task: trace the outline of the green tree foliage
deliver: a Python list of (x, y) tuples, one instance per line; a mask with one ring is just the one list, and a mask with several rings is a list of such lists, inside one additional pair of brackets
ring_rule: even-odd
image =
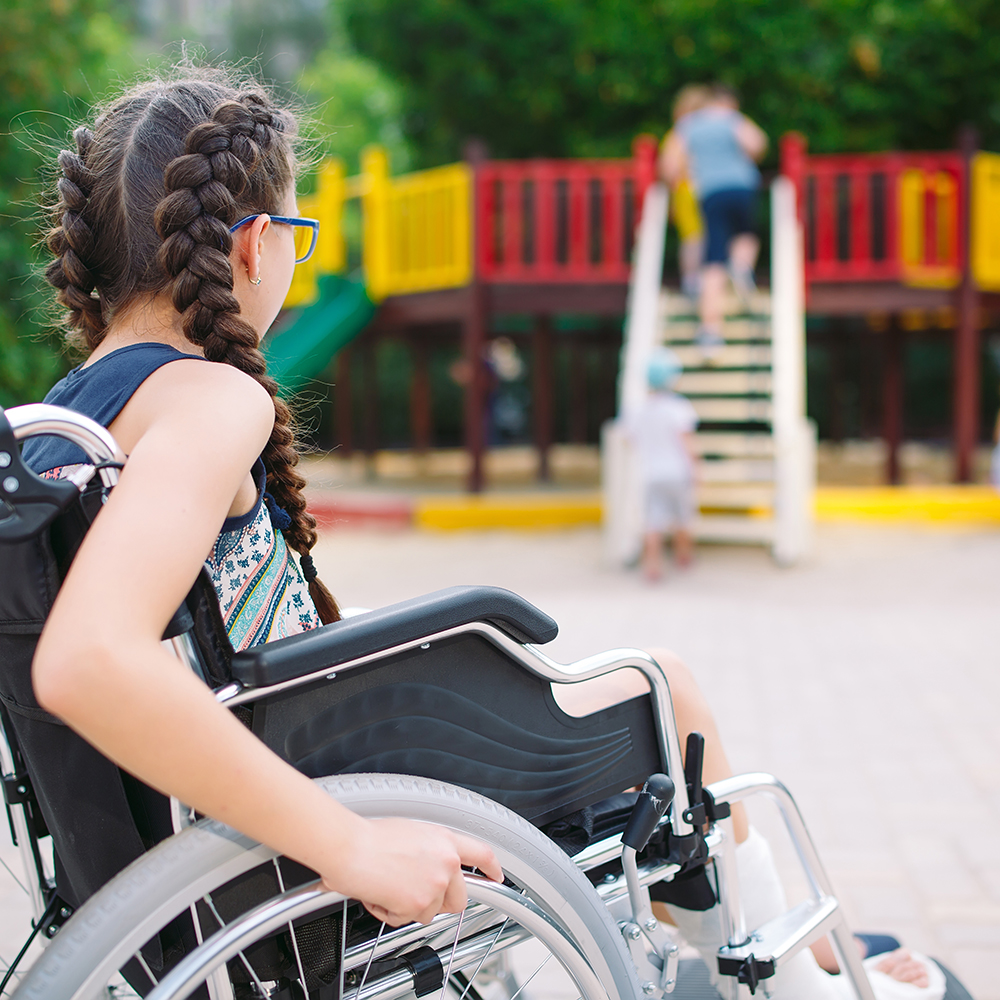
[(349, 172), (358, 170), (360, 152), (367, 144), (378, 143), (387, 148), (393, 172), (406, 171), (410, 162), (410, 151), (402, 130), (402, 96), (399, 87), (382, 72), (376, 64), (353, 53), (335, 39), (320, 52), (299, 77), (299, 87), (315, 116), (314, 129), (321, 153), (344, 159)]
[(38, 271), (42, 257), (36, 245), (43, 228), (38, 198), (47, 197), (45, 164), (52, 161), (54, 152), (66, 145), (68, 133), (93, 102), (116, 69), (128, 67), (129, 51), (119, 12), (109, 0), (5, 0), (0, 21), (0, 406), (40, 399), (63, 365), (43, 305), (48, 298)]
[(404, 86), (406, 131), (428, 163), (458, 157), (462, 140), (472, 134), (484, 138), (497, 156), (626, 154), (632, 137), (641, 130), (661, 132), (668, 126), (670, 97), (685, 83), (723, 79), (743, 95), (745, 109), (774, 136), (794, 127), (806, 134), (814, 151), (950, 147), (958, 124), (969, 120), (979, 127), (985, 147), (1000, 148), (1000, 6), (993, 0), (343, 0), (347, 28), (358, 52), (375, 60)]

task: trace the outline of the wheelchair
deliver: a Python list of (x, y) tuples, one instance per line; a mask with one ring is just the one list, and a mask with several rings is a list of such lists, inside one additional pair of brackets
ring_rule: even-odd
[[(429, 925), (381, 926), (359, 903), (323, 889), (314, 873), (234, 831), (138, 784), (38, 706), (31, 691), (30, 662), (37, 636), (76, 548), (117, 478), (124, 459), (107, 429), (69, 410), (33, 403), (0, 414), (0, 722), (0, 756), (8, 817), (31, 883), (36, 933), (47, 945), (13, 991), (17, 1000), (88, 1000), (105, 996), (222, 1000), (390, 1000), (394, 998), (624, 1000), (652, 997), (719, 998), (699, 960), (680, 961), (678, 946), (651, 914), (650, 889), (701, 880), (720, 901), (728, 943), (718, 951), (719, 992), (734, 999), (761, 987), (778, 966), (816, 939), (829, 933), (858, 1000), (875, 1000), (857, 951), (793, 797), (775, 777), (756, 772), (701, 786), (699, 736), (690, 737), (684, 765), (668, 684), (650, 655), (621, 648), (563, 666), (538, 648), (556, 636), (557, 623), (524, 600), (496, 587), (454, 587), (235, 654), (228, 642), (210, 581), (203, 572), (162, 639), (260, 740), (345, 805), (367, 817), (403, 817), (439, 824), (481, 839), (494, 849), (507, 877), (502, 885), (467, 872), (468, 907), (463, 913), (439, 915)], [(776, 802), (810, 888), (807, 900), (759, 928), (746, 928), (739, 896), (729, 809), (737, 801), (763, 795)], [(551, 685), (579, 683), (626, 667), (638, 668), (649, 681), (650, 693), (578, 719), (560, 710)], [(78, 444), (88, 459), (62, 480), (43, 480), (21, 465), (17, 442), (33, 434), (58, 434)]]

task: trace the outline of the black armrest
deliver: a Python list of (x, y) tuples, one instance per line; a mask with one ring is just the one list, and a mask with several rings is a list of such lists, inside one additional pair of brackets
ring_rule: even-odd
[(455, 586), (359, 615), (313, 630), (237, 653), (232, 660), (232, 676), (245, 685), (256, 687), (271, 685), (454, 627), (476, 622), (490, 622), (520, 642), (545, 643), (557, 636), (558, 627), (555, 621), (518, 595), (502, 588), (483, 586)]

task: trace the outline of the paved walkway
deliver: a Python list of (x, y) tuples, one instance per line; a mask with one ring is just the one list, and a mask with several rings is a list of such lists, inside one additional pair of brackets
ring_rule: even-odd
[[(976, 1000), (1000, 1000), (1000, 759), (1000, 533), (826, 526), (819, 533), (816, 557), (801, 569), (779, 570), (759, 548), (703, 548), (695, 568), (656, 587), (645, 586), (633, 574), (602, 568), (599, 533), (589, 529), (552, 533), (433, 534), (409, 532), (329, 532), (316, 559), (330, 586), (345, 604), (376, 606), (456, 583), (482, 582), (506, 586), (525, 595), (558, 620), (563, 632), (546, 650), (563, 661), (619, 645), (670, 645), (691, 665), (718, 716), (731, 761), (736, 769), (772, 771), (795, 793), (854, 928), (895, 932), (906, 944), (940, 957), (966, 981)], [(770, 834), (778, 829), (768, 807), (760, 806), (753, 818)], [(781, 866), (794, 870), (786, 850)]]
[[(563, 632), (546, 650), (565, 661), (616, 645), (670, 645), (692, 665), (717, 713), (734, 768), (775, 772), (795, 793), (855, 928), (890, 931), (953, 966), (978, 1000), (1000, 1000), (1000, 980), (993, 968), (1000, 953), (1000, 700), (1000, 533), (827, 525), (820, 530), (816, 556), (806, 567), (779, 571), (759, 548), (704, 547), (694, 568), (652, 588), (632, 574), (602, 567), (599, 532), (590, 528), (550, 533), (423, 533), (404, 530), (338, 530), (325, 533), (316, 553), (321, 574), (345, 605), (378, 606), (451, 584), (477, 582), (506, 586), (526, 596), (559, 620)], [(0, 954), (9, 959), (23, 915), (20, 891), (0, 895)], [(778, 829), (772, 815), (762, 806), (753, 818), (769, 835)], [(791, 878), (794, 868), (786, 851), (778, 859)], [(8, 846), (1, 846), (0, 857), (16, 860)]]

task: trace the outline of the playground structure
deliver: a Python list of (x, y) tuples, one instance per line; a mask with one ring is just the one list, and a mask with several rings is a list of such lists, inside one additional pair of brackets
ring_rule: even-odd
[[(631, 160), (491, 161), (473, 156), (467, 162), (391, 178), (383, 151), (368, 150), (359, 177), (346, 179), (339, 164), (327, 164), (321, 172), (316, 197), (301, 199), (299, 210), (322, 221), (315, 262), (301, 269), (287, 299), (291, 321), (270, 338), (265, 348), (274, 375), (289, 389), (325, 369), (333, 356), (368, 324), (366, 338), (403, 331), (414, 352), (411, 416), (414, 448), (430, 447), (430, 393), (426, 360), (418, 335), (422, 327), (449, 325), (458, 330), (465, 364), (464, 424), (471, 491), (482, 489), (490, 374), (484, 360), (490, 325), (498, 317), (531, 317), (534, 379), (532, 404), (540, 477), (547, 478), (554, 415), (552, 398), (554, 317), (567, 314), (601, 317), (611, 326), (611, 348), (616, 356), (619, 342), (615, 326), (625, 314), (634, 229), (646, 190), (655, 178), (656, 141), (650, 137), (639, 137)], [(339, 277), (347, 259), (340, 227), (345, 198), (360, 198), (363, 217), (362, 266), (364, 285)], [(343, 351), (336, 364), (334, 379), (342, 391), (334, 397), (338, 428), (350, 427), (349, 368)], [(366, 387), (366, 406), (372, 406), (372, 392)]]
[[(384, 151), (367, 150), (360, 175), (349, 179), (336, 161), (323, 165), (314, 197), (302, 199), (301, 211), (323, 221), (317, 254), (298, 274), (288, 297), (287, 323), (265, 344), (273, 372), (288, 389), (325, 370), (336, 356), (334, 405), (341, 444), (351, 449), (350, 343), (363, 329), (365, 450), (375, 448), (374, 338), (400, 335), (411, 349), (410, 419), (412, 446), (425, 451), (431, 444), (431, 404), (425, 333), (448, 328), (463, 354), (463, 420), (470, 492), (483, 489), (491, 374), (486, 363), (487, 341), (504, 317), (528, 319), (532, 374), (532, 412), (539, 478), (548, 479), (554, 419), (554, 332), (562, 315), (588, 315), (604, 322), (609, 358), (618, 353), (616, 324), (626, 317), (618, 405), (626, 405), (647, 349), (663, 339), (678, 347), (688, 367), (678, 388), (693, 399), (703, 421), (699, 432), (701, 536), (770, 542), (790, 560), (805, 546), (811, 457), (804, 419), (804, 314), (888, 316), (882, 389), (890, 482), (899, 478), (897, 451), (902, 437), (902, 364), (897, 317), (906, 309), (956, 316), (954, 418), (956, 479), (967, 481), (978, 428), (978, 340), (982, 313), (1000, 300), (1000, 156), (976, 152), (968, 141), (960, 151), (809, 156), (803, 139), (793, 135), (782, 140), (781, 167), (772, 205), (771, 297), (762, 292), (749, 315), (731, 317), (726, 351), (717, 370), (700, 370), (693, 346), (693, 305), (660, 289), (667, 194), (655, 182), (656, 143), (650, 136), (636, 139), (632, 160), (492, 161), (473, 149), (465, 162), (392, 178)], [(345, 201), (361, 201), (363, 283), (343, 276), (348, 259), (342, 229)]]

